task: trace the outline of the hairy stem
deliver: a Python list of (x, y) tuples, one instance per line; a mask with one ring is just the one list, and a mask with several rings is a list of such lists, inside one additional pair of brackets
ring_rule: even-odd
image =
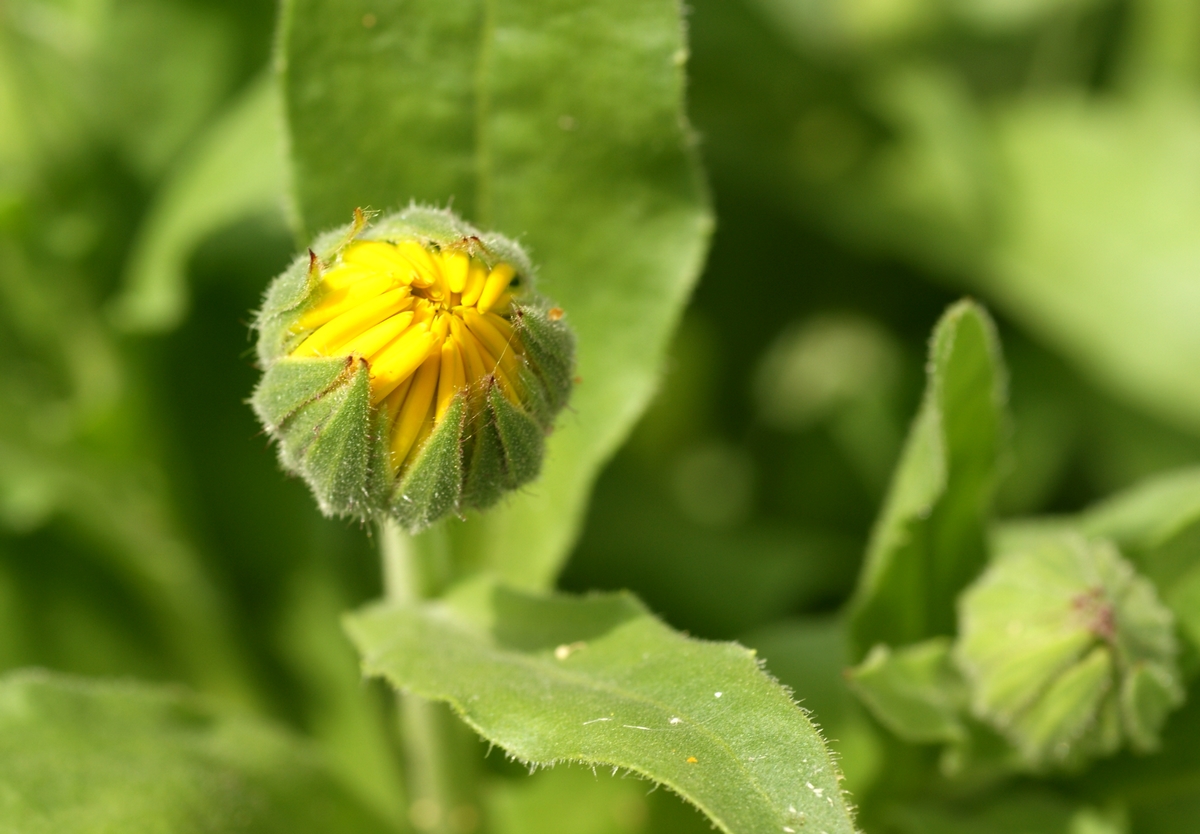
[[(412, 693), (400, 692), (397, 697), (405, 770), (410, 823), (422, 834), (469, 834), (479, 828), (480, 808), (477, 795), (472, 738), (446, 705), (429, 701)], [(380, 522), (379, 531), (385, 595), (390, 602), (413, 603), (427, 597), (444, 582), (440, 548), (420, 546), (391, 520)]]

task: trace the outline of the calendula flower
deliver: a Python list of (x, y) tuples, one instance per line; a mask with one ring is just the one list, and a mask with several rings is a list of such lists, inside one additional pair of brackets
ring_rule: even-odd
[(266, 372), (251, 402), (269, 433), (277, 439), (283, 467), (305, 478), (326, 514), (368, 516), (389, 512), (414, 531), (464, 507), (487, 508), (508, 491), (535, 478), (540, 468), (545, 435), (568, 396), (572, 380), (573, 340), (561, 313), (533, 291), (533, 270), (521, 247), (503, 237), (481, 232), (447, 211), (414, 207), (369, 224), (360, 211), (350, 226), (325, 235), (273, 283), (258, 319), (260, 359)]

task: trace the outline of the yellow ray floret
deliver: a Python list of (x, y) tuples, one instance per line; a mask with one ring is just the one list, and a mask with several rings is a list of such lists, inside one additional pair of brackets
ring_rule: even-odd
[(358, 356), (368, 361), (372, 404), (385, 403), (391, 417), (390, 440), (393, 467), (399, 469), (420, 448), (423, 440), (443, 418), (457, 396), (475, 397), (494, 381), (509, 400), (518, 403), (517, 382), (525, 359), (523, 345), (510, 320), (516, 270), (507, 263), (486, 264), (462, 250), (428, 248), (417, 242), (357, 241), (344, 248), (337, 261), (321, 271), (314, 303), (302, 313), (293, 329), (300, 341), (290, 354), (295, 357)]

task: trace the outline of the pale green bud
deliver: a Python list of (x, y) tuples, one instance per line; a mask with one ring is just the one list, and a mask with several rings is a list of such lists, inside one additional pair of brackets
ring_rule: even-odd
[(973, 714), (995, 727), (1015, 745), (1027, 767), (1075, 766), (1093, 756), (1109, 754), (1125, 744), (1137, 751), (1153, 750), (1166, 715), (1182, 701), (1173, 616), (1159, 600), (1151, 582), (1139, 576), (1108, 540), (1089, 540), (1070, 531), (1048, 531), (1021, 537), (1010, 544), (959, 600), (960, 632), (953, 654), (969, 685)]

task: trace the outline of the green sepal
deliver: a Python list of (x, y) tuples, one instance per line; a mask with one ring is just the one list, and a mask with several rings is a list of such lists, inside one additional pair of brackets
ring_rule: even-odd
[(511, 490), (530, 482), (536, 477), (541, 468), (545, 445), (544, 432), (534, 419), (506, 399), (497, 386), (491, 386), (488, 405), (504, 454), (505, 486)]
[(849, 687), (885, 727), (904, 740), (915, 743), (964, 742), (967, 735), (962, 715), (967, 703), (966, 687), (950, 656), (950, 638), (940, 637), (895, 650), (881, 643), (875, 645), (860, 665), (847, 671), (846, 678)]
[(460, 393), (454, 400), (408, 466), (394, 493), (391, 503), (392, 513), (401, 525), (411, 532), (420, 531), (456, 509), (461, 499), (463, 478), (462, 441), (467, 398)]
[(1097, 725), (1105, 698), (1112, 686), (1114, 669), (1111, 653), (1104, 646), (1096, 646), (1081, 659), (1062, 670), (1028, 709), (1017, 715), (1010, 726), (1008, 734), (1014, 739), (1024, 760), (1036, 767), (1049, 763), (1062, 766), (1074, 764), (1082, 753), (1107, 752), (1099, 739), (1089, 740), (1083, 752), (1077, 748), (1087, 732)]
[(548, 414), (555, 416), (565, 405), (573, 385), (575, 347), (573, 334), (562, 319), (555, 321), (550, 319), (547, 311), (536, 305), (514, 307), (513, 319), (525, 349), (529, 367), (543, 383)]
[(1119, 698), (1121, 725), (1129, 739), (1131, 747), (1138, 752), (1152, 752), (1160, 746), (1160, 732), (1169, 713), (1182, 702), (1184, 694), (1178, 681), (1170, 677), (1162, 667), (1149, 664), (1139, 664), (1127, 674), (1121, 687)]
[(361, 360), (340, 392), (337, 403), (307, 449), (300, 467), (302, 475), (311, 488), (323, 513), (327, 515), (352, 515), (363, 518), (371, 514), (370, 491), (371, 432), (370, 379), (367, 363)]
[(378, 511), (387, 506), (396, 485), (395, 473), (392, 467), (389, 431), (395, 417), (385, 406), (374, 409), (372, 417), (371, 433), (369, 439), (370, 458), (367, 485), (370, 496), (369, 504), (372, 511)]
[[(505, 474), (504, 451), (491, 409), (480, 404), (471, 435), (470, 453), (464, 481), (463, 504), (482, 511), (495, 504), (505, 493)], [(486, 401), (485, 396), (479, 399)]]
[(347, 357), (317, 357), (313, 358), (290, 358), (279, 360), (265, 372), (251, 399), (252, 408), (269, 433), (276, 434), (285, 421), (301, 407), (323, 395), (348, 373), (351, 363)]

